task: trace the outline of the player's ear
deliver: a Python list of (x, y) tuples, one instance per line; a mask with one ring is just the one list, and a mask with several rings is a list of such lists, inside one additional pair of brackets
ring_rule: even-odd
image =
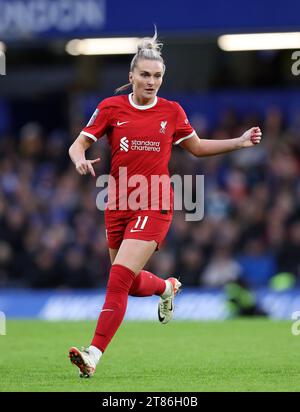
[(133, 83), (133, 77), (132, 72), (129, 72), (129, 81), (132, 85)]

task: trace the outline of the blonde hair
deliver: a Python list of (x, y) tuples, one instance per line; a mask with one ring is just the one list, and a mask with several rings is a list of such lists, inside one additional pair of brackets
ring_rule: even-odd
[[(138, 61), (144, 59), (158, 61), (162, 63), (163, 67), (163, 74), (166, 68), (164, 62), (163, 58), (161, 54), (161, 51), (163, 44), (157, 41), (158, 36), (157, 35), (157, 30), (155, 25), (155, 32), (152, 38), (147, 37), (140, 40), (137, 52), (133, 58), (130, 65), (130, 70), (131, 72), (136, 68)], [(131, 83), (128, 83), (120, 87), (115, 90), (115, 94), (121, 92), (127, 89), (131, 86)]]

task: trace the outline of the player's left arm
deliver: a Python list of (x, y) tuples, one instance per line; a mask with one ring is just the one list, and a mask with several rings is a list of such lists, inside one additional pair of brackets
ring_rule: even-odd
[(253, 127), (246, 131), (239, 137), (231, 139), (219, 140), (201, 139), (197, 136), (196, 132), (189, 138), (181, 142), (180, 146), (188, 151), (197, 157), (201, 157), (215, 155), (229, 152), (234, 151), (240, 149), (252, 147), (260, 143), (262, 135), (262, 133), (259, 127)]

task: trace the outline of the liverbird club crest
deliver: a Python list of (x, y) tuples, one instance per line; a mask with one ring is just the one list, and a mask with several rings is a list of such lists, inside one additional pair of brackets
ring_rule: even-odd
[(167, 121), (162, 121), (160, 125), (161, 126), (160, 133), (166, 134), (165, 133), (166, 131)]

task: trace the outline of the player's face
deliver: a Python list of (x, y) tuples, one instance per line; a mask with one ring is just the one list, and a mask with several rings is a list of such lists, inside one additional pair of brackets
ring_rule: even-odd
[(132, 84), (134, 97), (141, 103), (151, 103), (154, 99), (162, 83), (163, 75), (163, 66), (162, 62), (143, 59), (143, 60), (138, 61), (137, 65), (133, 71), (129, 73), (129, 79)]

